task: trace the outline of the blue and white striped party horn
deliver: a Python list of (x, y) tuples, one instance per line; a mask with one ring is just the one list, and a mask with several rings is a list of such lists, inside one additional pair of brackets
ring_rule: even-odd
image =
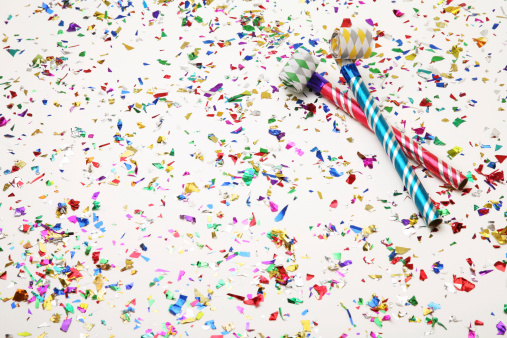
[(370, 127), (375, 133), (378, 139), (381, 143), (408, 191), (415, 203), (417, 208), (422, 215), (429, 227), (437, 227), (442, 221), (439, 216), (438, 212), (414, 171), (407, 158), (401, 149), (397, 141), (392, 129), (382, 115), (368, 89), (364, 83), (358, 70), (354, 62), (341, 66), (341, 73), (345, 79), (366, 117)]

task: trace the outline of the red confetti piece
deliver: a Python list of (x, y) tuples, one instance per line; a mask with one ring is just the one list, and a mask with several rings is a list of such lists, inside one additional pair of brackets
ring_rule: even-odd
[(427, 275), (424, 270), (420, 270), (420, 280), (423, 281), (427, 279), (428, 278)]
[(506, 263), (500, 262), (502, 261), (497, 261), (494, 265), (497, 269), (503, 272), (505, 272), (506, 268)]
[[(459, 291), (463, 291), (468, 292), (472, 291), (475, 287), (475, 286), (476, 285), (461, 277), (457, 278), (456, 279), (456, 275), (453, 275), (453, 277), (454, 281), (453, 281), (455, 288)], [(458, 285), (462, 285), (460, 287), (456, 286), (456, 284)]]
[(327, 286), (318, 286), (316, 283), (313, 287), (317, 292), (319, 294), (319, 298), (317, 299), (321, 300), (323, 296), (324, 296), (327, 291)]
[(274, 321), (276, 320), (278, 316), (278, 312), (274, 312), (270, 315), (269, 319), (270, 321)]
[(351, 20), (350, 18), (347, 18), (343, 19), (341, 26), (343, 28), (347, 28), (352, 26)]

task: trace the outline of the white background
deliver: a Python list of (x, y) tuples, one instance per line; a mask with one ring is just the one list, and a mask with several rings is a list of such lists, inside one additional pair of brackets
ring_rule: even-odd
[[(505, 227), (505, 206), (480, 218), (474, 208), (499, 200), (506, 191), (504, 184), (491, 191), (474, 169), (487, 159), (506, 154), (502, 137), (505, 130), (505, 86), (505, 0), (467, 1), (457, 16), (442, 11), (449, 6), (432, 1), (367, 1), (327, 2), (268, 1), (264, 2), (217, 1), (194, 12), (204, 21), (183, 29), (176, 2), (164, 6), (136, 1), (128, 18), (99, 21), (92, 15), (97, 11), (114, 18), (122, 14), (115, 3), (109, 8), (100, 1), (77, 1), (70, 10), (52, 2), (54, 13), (34, 13), (42, 3), (3, 1), (1, 14), (2, 47), (22, 50), (13, 57), (5, 50), (0, 53), (1, 81), (13, 84), (1, 96), (0, 113), (12, 120), (1, 131), (15, 138), (1, 138), (1, 186), (15, 179), (25, 184), (2, 192), (0, 229), (8, 236), (0, 241), (1, 272), (7, 270), (7, 280), (0, 280), (1, 333), (80, 337), (139, 337), (149, 329), (160, 332), (167, 321), (175, 325), (180, 336), (207, 337), (221, 333), (223, 324), (234, 323), (234, 332), (249, 337), (293, 335), (302, 330), (301, 320), (313, 320), (311, 337), (369, 336), (372, 331), (384, 337), (433, 336), (467, 337), (469, 324), (481, 338), (496, 336), (496, 323), (507, 320), (504, 313), (506, 276), (492, 264), (506, 258), (504, 246), (495, 250), (496, 240), (483, 241), (478, 233), (492, 221), (496, 229)], [(317, 116), (304, 120), (304, 111), (293, 101), (286, 102), (291, 91), (279, 86), (278, 74), (285, 61), (277, 62), (276, 56), (291, 56), (290, 46), (300, 42), (311, 51), (328, 50), (327, 39), (344, 18), (351, 18), (354, 25), (363, 25), (371, 18), (385, 34), (375, 51), (384, 55), (366, 61), (382, 71), (393, 67), (384, 87), (382, 78), (359, 68), (384, 106), (395, 106), (387, 118), (395, 126), (406, 120), (407, 134), (424, 124), (427, 132), (445, 142), (446, 146), (427, 145), (430, 150), (445, 159), (449, 149), (460, 145), (464, 152), (448, 162), (464, 172), (472, 172), (478, 180), (467, 185), (473, 189), (466, 197), (455, 191), (447, 194), (440, 181), (416, 170), (431, 197), (438, 202), (452, 200), (446, 222), (453, 220), (467, 225), (461, 233), (454, 235), (448, 223), (432, 234), (420, 219), (413, 229), (405, 229), (393, 216), (406, 219), (418, 210), (405, 195), (393, 197), (393, 191), (402, 191), (402, 184), (374, 135), (348, 116), (345, 122), (333, 115), (341, 131), (335, 134), (320, 105), (327, 103), (333, 114), (345, 115), (323, 99), (317, 100)], [(92, 255), (84, 256), (86, 240), (116, 267), (104, 272), (104, 285), (123, 282), (120, 293), (106, 288), (105, 300), (98, 304), (77, 295), (58, 297), (50, 312), (23, 302), (11, 310), (12, 297), (17, 289), (27, 289), (30, 278), (12, 266), (2, 268), (10, 260), (25, 263), (32, 274), (45, 271), (23, 258), (23, 244), (30, 240), (36, 262), (40, 227), (26, 235), (17, 228), (41, 215), (48, 224), (62, 223), (62, 228), (80, 234), (69, 239), (65, 247), (47, 244), (47, 254), (64, 255), (68, 266), (85, 265), (84, 278), (70, 285), (95, 292)], [(295, 251), (297, 273), (316, 275), (301, 288), (292, 283), (277, 290), (273, 279), (265, 286), (265, 301), (257, 308), (228, 297), (227, 292), (243, 296), (257, 293), (256, 269), (278, 254), (277, 264), (292, 265), (284, 251), (269, 241), (265, 234), (277, 226), (298, 240)], [(64, 218), (56, 219), (56, 204), (70, 198), (81, 201), (79, 210), (67, 214), (81, 216), (98, 190), (101, 207), (96, 213), (107, 231), (98, 233), (91, 221), (85, 233)], [(194, 288), (206, 295), (210, 288), (214, 293), (201, 321), (181, 325), (167, 310), (174, 300), (165, 300), (164, 291), (187, 295), (186, 316), (194, 317), (199, 311), (188, 304), (194, 300)], [(283, 163), (284, 186), (272, 186), (262, 174), (246, 187), (239, 172), (252, 167), (247, 160), (234, 164), (228, 154), (258, 153), (261, 147), (270, 150), (265, 163), (253, 156), (256, 165), (274, 175)], [(238, 38), (240, 16), (262, 4), (265, 23), (288, 35), (285, 39), (255, 29), (257, 37)], [(367, 303), (373, 294), (388, 300), (390, 320), (380, 329), (362, 315), (376, 316), (366, 305), (356, 308), (359, 297)], [(458, 43), (463, 49), (456, 63), (459, 67), (444, 89), (417, 76), (417, 69), (449, 74), (454, 57), (446, 52)], [(139, 170), (136, 177), (129, 177), (120, 156), (126, 149), (125, 141), (114, 143), (118, 119), (123, 120), (122, 137), (129, 132)], [(467, 258), (472, 258), (477, 271), (495, 270), (479, 278), (471, 293), (445, 291), (454, 274), (472, 281)], [(80, 301), (90, 304), (85, 316), (76, 310), (67, 336), (49, 319), (55, 312), (66, 318), (62, 304)], [(389, 263), (389, 251), (380, 242), (388, 237), (395, 246), (410, 248), (414, 270), (410, 271)], [(64, 65), (50, 70), (54, 77), (35, 74), (43, 69), (30, 67), (36, 54), (68, 58)], [(342, 289), (331, 288), (321, 301), (310, 295), (310, 287), (334, 279), (346, 283)], [(128, 108), (129, 104), (154, 102), (153, 93), (168, 92), (167, 99), (175, 103), (170, 109), (161, 101), (138, 114)], [(228, 112), (241, 113), (237, 106), (220, 99), (256, 89), (258, 93), (243, 98), (241, 123), (234, 123)], [(134, 259), (135, 275), (120, 271), (128, 257), (143, 242), (150, 260)], [(342, 280), (325, 259), (337, 252), (354, 263), (341, 271), (347, 276)], [(364, 240), (349, 230), (350, 225), (365, 227), (375, 224), (379, 230), (366, 239), (374, 248), (363, 252)], [(237, 257), (213, 269), (194, 266), (199, 261), (215, 265), (230, 250), (250, 252), (250, 258)], [(442, 305), (432, 314), (448, 328), (426, 325), (422, 310), (431, 302)], [(333, 84), (339, 81), (339, 73), (331, 58), (319, 68)], [(429, 48), (430, 43), (442, 50), (420, 50), (414, 62), (391, 49)], [(278, 224), (266, 201), (267, 193), (280, 210), (288, 204), (286, 217)], [(177, 200), (185, 184), (194, 182), (201, 189), (185, 202)], [(358, 178), (351, 186), (345, 182), (348, 175), (328, 179), (331, 166), (342, 172), (352, 170)], [(135, 298), (137, 303), (130, 323), (122, 323), (120, 316), (127, 303)], [(365, 168), (357, 153), (377, 157), (373, 169)], [(390, 275), (413, 272), (413, 279), (405, 286)], [(151, 164), (175, 161), (171, 176)], [(208, 101), (202, 94), (220, 82), (224, 88)], [(330, 222), (339, 230), (326, 240), (318, 238)], [(281, 143), (267, 132), (273, 124), (286, 134)], [(85, 178), (87, 156), (101, 164)], [(315, 102), (317, 95), (306, 91), (297, 96), (307, 104)], [(16, 173), (3, 175), (20, 159), (27, 165)], [(230, 46), (206, 45), (203, 40), (232, 40)], [(105, 30), (122, 28), (117, 37), (105, 42)], [(86, 130), (87, 138), (70, 137), (74, 126)], [(280, 308), (288, 316), (269, 322), (268, 317)], [(431, 265), (439, 260), (445, 266), (439, 275), (434, 273)], [(425, 97), (434, 103), (428, 112), (418, 104)], [(388, 101), (388, 97), (415, 108), (400, 109)], [(207, 223), (222, 223), (214, 239)], [(311, 148), (320, 148), (326, 161), (319, 163)], [(483, 36), (490, 40), (480, 49), (472, 39)], [(143, 190), (154, 177), (159, 177), (155, 191)], [(207, 320), (214, 320), (218, 330), (203, 331)], [(356, 327), (352, 327), (340, 302), (349, 308)], [(65, 32), (72, 21), (81, 26), (80, 32)], [(224, 152), (224, 166), (216, 166), (216, 152)], [(207, 139), (211, 132), (226, 143), (222, 146)], [(196, 216), (196, 225), (179, 219), (179, 215)], [(198, 58), (191, 63), (186, 55), (200, 47)], [(301, 156), (285, 146), (289, 141), (305, 153)], [(14, 208), (26, 207), (25, 216), (14, 217)], [(451, 121), (464, 115), (466, 122), (456, 128)], [(287, 297), (303, 299), (302, 305), (288, 304)], [(404, 305), (414, 294), (420, 305)], [(272, 50), (256, 41), (279, 43)], [(194, 73), (206, 81), (193, 83), (189, 78)], [(151, 288), (149, 282), (164, 274), (164, 279)], [(419, 280), (420, 268), (429, 275), (425, 282)], [(48, 277), (52, 288), (61, 286), (58, 280)], [(399, 19), (392, 14), (395, 8), (406, 14)], [(205, 117), (214, 113), (213, 104), (224, 116)], [(253, 213), (258, 223), (252, 227), (247, 226)], [(444, 56), (444, 60), (431, 64), (432, 56)], [(500, 138), (491, 138), (493, 127), (500, 131)], [(89, 332), (79, 320), (96, 326)], [(38, 149), (48, 157), (34, 157), (33, 152)], [(161, 66), (156, 59), (168, 60), (171, 66)], [(260, 99), (263, 91), (271, 93), (271, 99)], [(158, 136), (166, 136), (166, 144), (157, 144)], [(156, 21), (151, 14), (158, 9), (162, 13)], [(308, 39), (319, 39), (316, 47), (310, 46)], [(26, 108), (33, 116), (18, 117)], [(216, 66), (197, 69), (193, 63)], [(156, 300), (148, 313), (149, 296)], [(8, 98), (10, 89), (18, 94), (15, 99)], [(220, 278), (227, 286), (215, 289)], [(177, 90), (193, 86), (190, 94)], [(415, 315), (422, 323), (407, 322)], [(43, 180), (27, 184), (43, 173)], [(383, 275), (378, 282), (367, 275)], [(109, 95), (99, 87), (114, 88)], [(215, 188), (204, 188), (215, 178)], [(186, 273), (179, 283), (178, 274), (182, 269)], [(109, 184), (118, 175), (119, 186)], [(131, 92), (122, 100), (121, 89)], [(335, 198), (339, 208), (328, 207)], [(175, 156), (162, 155), (174, 148)], [(65, 50), (56, 44), (67, 40)], [(256, 331), (246, 332), (246, 322)], [(438, 32), (436, 23), (447, 23)], [(144, 211), (143, 216), (134, 215), (136, 209)], [(172, 234), (175, 229), (182, 236), (176, 239)], [(327, 156), (344, 158), (330, 162)], [(167, 35), (159, 42), (162, 28)], [(29, 169), (38, 165), (40, 174)], [(55, 82), (67, 74), (63, 84)], [(356, 194), (363, 198), (350, 203)], [(106, 176), (99, 186), (96, 178)], [(145, 180), (133, 187), (131, 181)], [(473, 326), (479, 319), (485, 326)], [(82, 103), (71, 111), (73, 102)], [(243, 126), (240, 134), (230, 133)], [(239, 185), (222, 186), (225, 181)], [(135, 48), (128, 51), (121, 43)], [(160, 116), (165, 120), (157, 129)], [(55, 13), (59, 18), (47, 21)], [(364, 210), (370, 204), (375, 211)], [(230, 205), (219, 203), (226, 198)], [(72, 259), (69, 250), (77, 251)]]

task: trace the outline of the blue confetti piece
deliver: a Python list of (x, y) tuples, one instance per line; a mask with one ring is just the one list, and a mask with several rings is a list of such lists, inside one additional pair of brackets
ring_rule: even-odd
[(169, 312), (174, 315), (181, 313), (181, 310), (183, 306), (186, 302), (187, 298), (188, 297), (184, 295), (180, 295), (179, 298), (176, 303), (171, 305), (169, 309)]
[(284, 217), (287, 209), (288, 207), (288, 205), (284, 207), (276, 217), (275, 220), (275, 222), (279, 222), (279, 221), (283, 220)]
[(362, 232), (362, 228), (352, 225), (350, 227), (353, 232), (356, 233), (360, 233)]
[(335, 168), (331, 168), (330, 171), (331, 176), (335, 177), (339, 177), (343, 175), (345, 173), (341, 172), (339, 174)]

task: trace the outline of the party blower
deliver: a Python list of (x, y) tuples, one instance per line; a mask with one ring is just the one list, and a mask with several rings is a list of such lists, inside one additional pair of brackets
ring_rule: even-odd
[[(318, 66), (318, 62), (306, 51), (297, 50), (280, 73), (280, 80), (287, 86), (297, 92), (301, 92), (305, 85), (334, 103), (339, 108), (371, 130), (366, 118), (357, 101), (351, 98), (329, 82), (325, 78), (315, 71)], [(461, 190), (466, 186), (468, 179), (460, 172), (416, 142), (396, 128), (392, 127), (396, 139), (405, 155), (426, 168), (432, 173), (454, 188)]]
[[(313, 89), (334, 103), (352, 117), (357, 119), (366, 126), (369, 127), (366, 117), (356, 101), (351, 99), (337, 88), (333, 86), (319, 74), (314, 71), (318, 66), (318, 62), (308, 52), (302, 51), (296, 51), (287, 63), (280, 74), (281, 81), (288, 87), (300, 93), (306, 85)], [(428, 169), (448, 183), (455, 187), (461, 186), (462, 188), (466, 182), (466, 177), (462, 176), (458, 171), (452, 168), (402, 133), (396, 129), (395, 135), (399, 136), (400, 143), (404, 152), (421, 165), (427, 165), (431, 159), (439, 163), (442, 170), (439, 170), (437, 166), (429, 166)], [(436, 226), (441, 222), (434, 211), (430, 220), (426, 222), (431, 226)], [(430, 203), (429, 208), (435, 209), (428, 197)]]
[(372, 37), (371, 32), (357, 28), (343, 28), (341, 29), (336, 29), (331, 39), (331, 48), (333, 56), (338, 63), (342, 65), (341, 72), (365, 115), (369, 126), (375, 133), (385, 150), (413, 200), (426, 222), (431, 227), (436, 226), (442, 222), (434, 205), (408, 161), (407, 157), (401, 150), (400, 146), (391, 127), (386, 121), (382, 115), (373, 97), (364, 83), (360, 74), (353, 60), (361, 58), (368, 58), (371, 54)]

